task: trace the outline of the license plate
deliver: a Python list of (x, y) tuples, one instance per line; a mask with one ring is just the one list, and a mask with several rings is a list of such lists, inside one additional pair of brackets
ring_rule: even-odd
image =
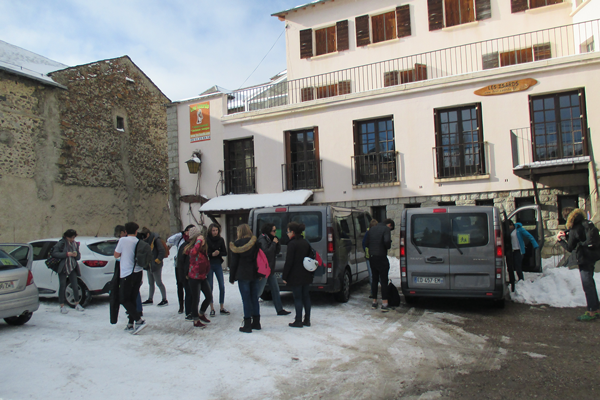
[(0, 282), (0, 291), (6, 291), (11, 290), (15, 288), (15, 284), (14, 281), (7, 281), (3, 282)]
[(423, 284), (443, 284), (444, 282), (444, 278), (440, 277), (414, 277), (414, 283)]

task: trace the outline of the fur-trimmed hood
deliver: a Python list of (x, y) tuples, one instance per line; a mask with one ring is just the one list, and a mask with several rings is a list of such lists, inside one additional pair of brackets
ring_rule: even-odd
[[(234, 242), (230, 242), (229, 246), (230, 250), (234, 253), (239, 253), (237, 254), (243, 253), (251, 249), (255, 244), (257, 240), (256, 236), (252, 236), (246, 243), (240, 246), (236, 246)], [(236, 242), (240, 244), (242, 243), (239, 243), (243, 241), (248, 238), (244, 238), (242, 239), (238, 239)]]
[(572, 229), (574, 225), (578, 224), (586, 220), (587, 216), (585, 211), (581, 209), (574, 209), (569, 215), (565, 224), (567, 229)]

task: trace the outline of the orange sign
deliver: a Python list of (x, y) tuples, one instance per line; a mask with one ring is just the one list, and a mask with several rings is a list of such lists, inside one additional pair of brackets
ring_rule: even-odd
[(190, 131), (191, 143), (202, 141), (210, 140), (210, 102), (206, 102), (204, 103), (198, 103), (189, 106), (190, 118)]
[(516, 92), (523, 91), (536, 84), (537, 84), (537, 80), (529, 78), (525, 79), (510, 81), (497, 84), (490, 85), (475, 91), (474, 94), (481, 96), (497, 95)]

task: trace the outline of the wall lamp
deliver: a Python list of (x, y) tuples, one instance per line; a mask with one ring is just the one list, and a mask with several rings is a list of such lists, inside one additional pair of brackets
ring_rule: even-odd
[(188, 164), (187, 165), (188, 169), (191, 174), (197, 174), (199, 171), (200, 166), (201, 162), (201, 152), (199, 150), (192, 152), (192, 157), (184, 163)]

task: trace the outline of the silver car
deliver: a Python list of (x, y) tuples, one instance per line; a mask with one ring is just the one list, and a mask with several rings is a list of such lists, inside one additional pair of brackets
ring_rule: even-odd
[[(33, 258), (33, 249), (31, 245), (27, 244), (0, 244), (0, 318), (3, 318), (9, 325), (21, 325), (30, 320), (34, 311), (38, 310), (39, 306), (39, 294), (31, 271)], [(21, 254), (22, 258), (18, 260), (8, 254), (16, 250)]]

